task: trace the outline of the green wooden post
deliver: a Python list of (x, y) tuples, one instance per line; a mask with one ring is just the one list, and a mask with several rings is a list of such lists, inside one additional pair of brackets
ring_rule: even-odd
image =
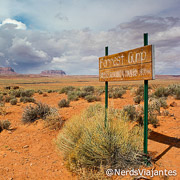
[[(106, 129), (107, 126), (107, 116), (108, 102), (108, 81), (105, 81), (105, 122), (104, 123)], [(105, 56), (108, 56), (108, 47), (105, 47)]]
[[(147, 154), (148, 154), (148, 80), (144, 80), (144, 153)], [(148, 45), (148, 33), (144, 33), (144, 46)]]

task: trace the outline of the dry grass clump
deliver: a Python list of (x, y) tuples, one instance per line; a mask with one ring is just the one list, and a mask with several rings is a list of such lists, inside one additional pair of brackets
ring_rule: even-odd
[(136, 104), (140, 104), (140, 103), (142, 99), (143, 98), (139, 95), (138, 95), (133, 98), (133, 99)]
[(35, 91), (33, 90), (26, 90), (20, 89), (18, 90), (10, 90), (9, 93), (11, 96), (20, 97), (32, 97)]
[(63, 125), (64, 124), (64, 120), (61, 118), (56, 110), (57, 109), (53, 109), (52, 108), (51, 113), (48, 114), (44, 120), (45, 120), (44, 123), (45, 123), (45, 127), (49, 127), (49, 129), (53, 130), (57, 130), (61, 128)]
[(61, 128), (64, 122), (61, 117), (60, 117), (56, 108), (53, 108), (47, 105), (47, 104), (38, 103), (34, 106), (30, 105), (25, 107), (22, 117), (22, 122), (25, 123), (32, 123), (38, 119), (43, 119), (45, 127), (49, 127), (51, 129), (56, 130)]
[(23, 112), (22, 117), (22, 122), (25, 123), (31, 123), (37, 120), (38, 119), (45, 119), (47, 115), (51, 113), (51, 109), (53, 109), (46, 104), (38, 103), (34, 106), (30, 105), (26, 106)]
[(121, 88), (112, 88), (111, 90), (110, 88), (109, 97), (109, 98), (118, 99), (116, 98), (120, 98), (124, 95), (123, 94), (127, 93), (125, 92), (127, 91)]
[(16, 105), (17, 104), (17, 100), (18, 99), (14, 98), (10, 100), (10, 104), (12, 105)]
[[(127, 120), (131, 121), (135, 121), (136, 122), (140, 125), (142, 126), (144, 123), (144, 110), (143, 106), (139, 105), (138, 106), (130, 105), (126, 105), (128, 106), (124, 106), (122, 110), (122, 114), (127, 116)], [(155, 128), (156, 127), (159, 125), (159, 121), (157, 117), (159, 115), (160, 111), (160, 107), (158, 103), (151, 103), (153, 104), (149, 104), (148, 109), (148, 124), (152, 124)]]
[(29, 102), (35, 103), (35, 99), (31, 97), (21, 97), (20, 100), (20, 102), (26, 103)]
[(69, 107), (70, 102), (68, 100), (64, 99), (61, 100), (61, 102), (60, 100), (58, 104), (59, 108), (68, 107)]
[(102, 99), (98, 96), (92, 95), (87, 95), (86, 97), (85, 95), (85, 100), (87, 100), (89, 102), (100, 101)]
[(4, 130), (5, 129), (7, 129), (8, 130), (11, 124), (8, 120), (0, 120), (0, 132)]
[(65, 86), (67, 87), (63, 87), (60, 91), (59, 93), (62, 94), (63, 93), (67, 94), (71, 91), (74, 91), (75, 87), (71, 86)]
[(65, 124), (62, 130), (59, 134), (56, 141), (58, 148), (64, 153), (64, 157), (66, 161), (69, 168), (73, 171), (79, 172), (78, 171), (83, 168), (90, 170), (93, 169), (100, 170), (100, 167), (122, 168), (121, 169), (137, 167), (142, 164), (141, 147), (142, 147), (143, 133), (142, 128), (138, 126), (132, 127), (125, 119), (128, 117), (123, 117), (119, 111), (115, 110), (110, 110), (108, 114), (108, 125), (105, 129), (104, 124), (104, 107), (98, 104), (90, 106), (83, 114), (78, 116), (74, 117)]
[(79, 100), (79, 97), (76, 91), (71, 91), (69, 92), (68, 93), (68, 101), (75, 101)]

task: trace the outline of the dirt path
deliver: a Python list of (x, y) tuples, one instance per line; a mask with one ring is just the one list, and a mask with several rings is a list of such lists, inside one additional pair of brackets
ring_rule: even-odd
[[(61, 154), (56, 150), (56, 146), (53, 140), (59, 132), (54, 130), (50, 130), (44, 127), (42, 119), (30, 125), (23, 125), (20, 120), (22, 115), (22, 111), (27, 104), (18, 103), (20, 104), (17, 106), (13, 106), (8, 103), (6, 105), (6, 110), (8, 114), (4, 116), (0, 116), (0, 120), (7, 119), (12, 123), (12, 130), (9, 131), (5, 130), (0, 133), (0, 180), (23, 180), (30, 179), (34, 180), (45, 179), (49, 180), (62, 179), (78, 179), (74, 175), (67, 170), (64, 164)], [(168, 169), (177, 170), (178, 174), (180, 173), (180, 156), (180, 140), (179, 142), (180, 134), (180, 101), (169, 98), (167, 102), (169, 104), (173, 101), (177, 102), (177, 107), (171, 107), (167, 110), (172, 114), (175, 114), (170, 117), (165, 117), (163, 116), (159, 117), (160, 121), (160, 126), (156, 128), (149, 126), (152, 131), (149, 138), (148, 145), (149, 151), (153, 156), (154, 159), (156, 159), (154, 167), (157, 169)], [(91, 104), (86, 102), (85, 100), (78, 100), (80, 101), (71, 102), (71, 107), (59, 109), (60, 115), (67, 120), (72, 116), (80, 113), (80, 112)], [(57, 93), (50, 93), (47, 97), (37, 94), (34, 96), (36, 100), (48, 104), (57, 108), (59, 100), (66, 97), (65, 95), (61, 95)], [(128, 91), (123, 97), (123, 99), (110, 100), (108, 105), (116, 108), (122, 108), (124, 105), (133, 104), (133, 98)], [(104, 101), (104, 97), (102, 97), (102, 104)]]

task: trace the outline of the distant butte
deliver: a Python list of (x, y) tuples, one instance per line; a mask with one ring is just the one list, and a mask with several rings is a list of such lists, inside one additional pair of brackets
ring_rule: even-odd
[(0, 74), (3, 75), (15, 75), (18, 74), (14, 71), (15, 70), (10, 67), (0, 67)]
[(40, 75), (51, 76), (64, 76), (67, 74), (62, 70), (45, 70), (41, 72)]

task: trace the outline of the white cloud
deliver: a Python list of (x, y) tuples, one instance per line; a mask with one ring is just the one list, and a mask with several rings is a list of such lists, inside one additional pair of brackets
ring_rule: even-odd
[(9, 19), (5, 19), (4, 22), (3, 20), (1, 25), (0, 23), (0, 26), (4, 26), (10, 24), (17, 26), (15, 28), (15, 29), (19, 29), (26, 30), (26, 25), (21, 22), (8, 18)]
[(107, 31), (104, 30), (95, 32), (89, 28), (75, 30), (67, 30), (56, 32), (50, 32), (37, 30), (27, 29), (23, 31), (20, 29), (4, 28), (0, 28), (0, 50), (4, 55), (1, 59), (1, 65), (7, 65), (6, 59), (8, 59), (9, 65), (13, 67), (17, 72), (30, 73), (38, 73), (42, 70), (49, 69), (62, 69), (68, 74), (98, 74), (98, 57), (104, 56), (104, 49), (107, 44), (109, 47), (109, 54), (112, 54), (143, 46), (143, 33), (148, 31), (149, 35), (149, 44), (155, 44), (156, 60), (156, 73), (160, 73), (167, 74), (165, 72), (178, 73), (178, 70), (172, 70), (179, 68), (180, 46), (179, 35), (180, 23), (180, 19), (172, 17), (171, 18), (167, 18), (152, 16), (144, 16), (140, 17), (136, 17), (125, 23), (121, 23), (115, 27)]
[[(27, 59), (31, 59), (31, 61), (33, 61), (31, 62), (39, 60), (38, 61), (42, 60), (43, 61), (47, 59), (48, 57), (47, 53), (41, 50), (37, 50), (37, 49), (33, 47), (32, 42), (31, 44), (28, 40), (27, 42), (27, 38), (24, 38), (24, 39), (16, 37), (12, 41), (12, 45), (9, 51), (13, 54), (19, 57)], [(21, 59), (17, 59), (17, 61), (19, 60)]]
[(64, 57), (53, 57), (52, 62), (53, 63), (59, 63), (66, 62), (68, 60)]
[(90, 56), (86, 56), (82, 57), (82, 61), (86, 62), (90, 62), (93, 63), (93, 62), (98, 60), (100, 58), (97, 56), (92, 55)]

